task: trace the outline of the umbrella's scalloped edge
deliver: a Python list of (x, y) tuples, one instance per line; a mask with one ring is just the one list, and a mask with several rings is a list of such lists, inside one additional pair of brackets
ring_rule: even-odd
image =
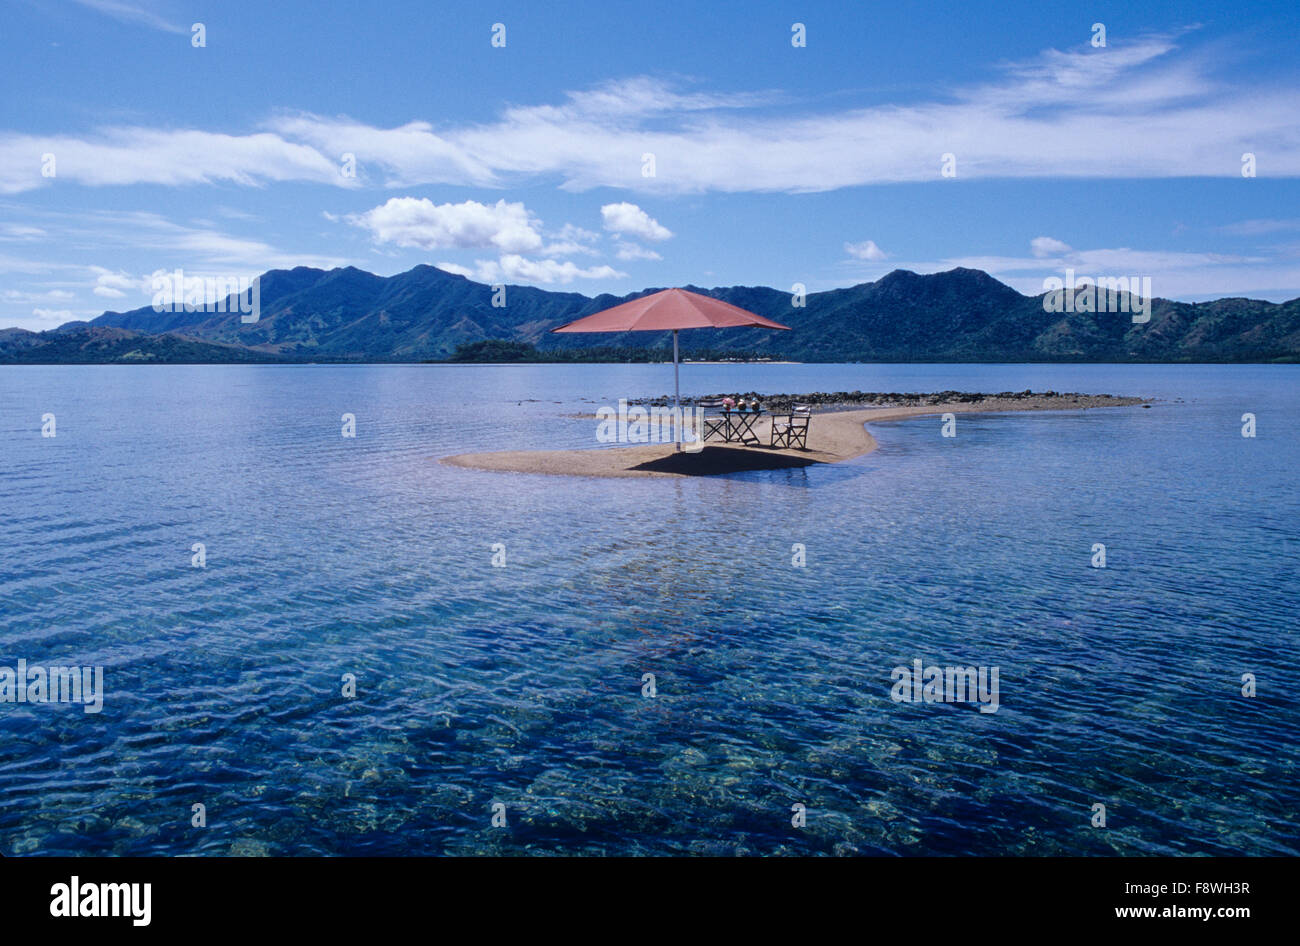
[[(791, 328), (721, 299), (678, 288), (660, 291), (615, 305), (551, 329), (549, 333), (621, 334), (627, 332), (661, 332), (705, 329), (754, 328), (789, 331)], [(652, 321), (651, 317), (657, 308), (681, 299), (692, 311), (699, 314), (699, 322), (690, 324), (639, 326), (641, 321)], [(607, 318), (618, 310), (637, 311), (636, 317), (629, 323), (609, 328), (585, 328), (579, 326)], [(734, 322), (715, 322), (706, 315), (706, 306), (718, 306), (723, 308)]]

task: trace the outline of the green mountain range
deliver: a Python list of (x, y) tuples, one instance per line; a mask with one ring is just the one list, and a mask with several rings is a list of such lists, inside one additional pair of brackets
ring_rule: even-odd
[[(790, 326), (793, 332), (697, 330), (682, 335), (684, 350), (816, 362), (1300, 362), (1300, 298), (1279, 304), (1237, 297), (1192, 304), (1154, 298), (1147, 323), (1134, 323), (1128, 312), (1045, 312), (1043, 296), (1025, 296), (982, 271), (960, 268), (926, 276), (899, 269), (874, 282), (807, 295), (803, 306), (792, 305), (792, 294), (767, 287), (687, 288), (730, 302)], [(453, 358), (459, 347), (490, 339), (535, 346), (543, 358), (554, 359), (573, 349), (663, 348), (671, 344), (667, 333), (630, 333), (619, 335), (550, 335), (550, 328), (650, 292), (592, 297), (523, 286), (507, 286), (503, 306), (493, 306), (493, 288), (426, 265), (386, 278), (351, 267), (326, 271), (304, 267), (266, 272), (260, 279), (260, 318), (244, 325), (238, 311), (157, 312), (150, 306), (36, 333), (18, 329), (0, 330), (0, 363), (212, 363), (278, 361), (427, 361)]]

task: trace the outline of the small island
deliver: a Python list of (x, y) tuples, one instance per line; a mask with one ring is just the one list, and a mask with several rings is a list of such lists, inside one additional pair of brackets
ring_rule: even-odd
[[(700, 451), (678, 451), (673, 443), (651, 443), (572, 450), (510, 451), (461, 454), (442, 458), (442, 462), (459, 467), (500, 472), (599, 477), (711, 476), (759, 470), (786, 469), (841, 462), (868, 454), (878, 446), (865, 424), (934, 414), (1097, 409), (1107, 407), (1150, 406), (1150, 399), (1114, 395), (1025, 391), (994, 394), (949, 391), (931, 394), (853, 392), (762, 395), (741, 395), (761, 401), (767, 414), (753, 426), (759, 443), (769, 443), (772, 417), (791, 410), (794, 404), (809, 404), (814, 407), (805, 450), (708, 442)], [(630, 403), (662, 408), (671, 403), (667, 398), (639, 398)], [(684, 410), (694, 402), (683, 399)]]

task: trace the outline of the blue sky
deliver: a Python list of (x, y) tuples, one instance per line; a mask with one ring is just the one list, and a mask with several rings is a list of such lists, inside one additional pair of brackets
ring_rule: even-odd
[[(482, 280), (598, 294), (669, 285), (805, 285), (810, 292), (872, 280), (897, 267), (930, 273), (966, 264), (1031, 294), (1052, 275), (1151, 276), (1154, 295), (1193, 300), (1236, 294), (1279, 300), (1300, 296), (1300, 4), (1221, 3), (931, 3), (392, 3), (324, 5), (304, 2), (195, 4), (181, 0), (10, 0), (0, 41), (0, 325), (38, 329), (150, 303), (150, 273), (181, 268), (189, 275), (250, 276), (274, 267), (353, 265), (387, 275), (427, 262)], [(806, 47), (792, 45), (794, 23), (805, 24)], [(1256, 177), (1241, 174), (1245, 152), (1255, 155)], [(505, 24), (505, 46), (492, 46), (495, 23)], [(955, 177), (942, 175), (943, 154), (954, 155)], [(206, 46), (194, 46), (193, 24), (203, 23)]]

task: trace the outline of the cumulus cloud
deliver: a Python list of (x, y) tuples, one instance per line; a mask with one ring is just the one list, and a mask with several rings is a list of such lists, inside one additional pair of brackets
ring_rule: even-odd
[(362, 214), (349, 216), (349, 222), (369, 230), (376, 243), (424, 249), (444, 248), (492, 248), (508, 253), (539, 251), (543, 243), (538, 221), (530, 215), (523, 203), (500, 200), (490, 205), (471, 200), (456, 204), (435, 204), (426, 198), (390, 198), (386, 203)]
[(885, 259), (887, 254), (879, 248), (873, 240), (868, 240), (856, 243), (844, 243), (844, 250), (851, 258), (869, 261), (877, 261)]
[(657, 242), (666, 240), (672, 237), (673, 233), (635, 204), (624, 202), (602, 205), (601, 212), (605, 229), (616, 234), (636, 237)]
[(1071, 252), (1071, 247), (1062, 241), (1046, 236), (1038, 236), (1031, 241), (1031, 253), (1036, 258), (1056, 257)]
[(113, 271), (93, 265), (92, 271), (96, 276), (96, 284), (93, 290), (94, 295), (109, 298), (125, 298), (127, 290), (141, 288), (143, 280), (121, 271)]

